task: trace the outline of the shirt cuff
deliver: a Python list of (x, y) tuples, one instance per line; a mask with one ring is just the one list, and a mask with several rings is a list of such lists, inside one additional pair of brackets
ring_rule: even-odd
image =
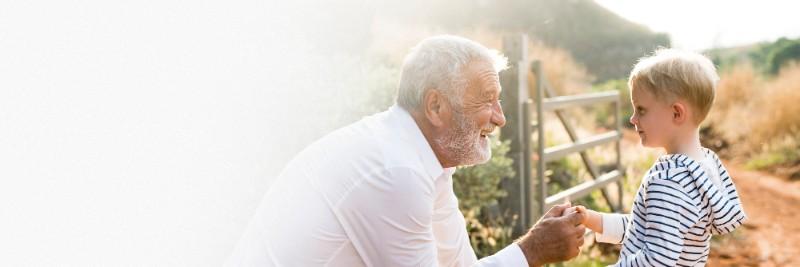
[(513, 243), (493, 255), (483, 258), (475, 266), (514, 266), (527, 267), (528, 263), (526, 258), (521, 249), (517, 243)]
[(595, 237), (597, 242), (606, 243), (612, 243), (617, 244), (621, 243), (625, 233), (624, 232), (625, 228), (624, 224), (626, 215), (621, 214), (601, 213), (603, 229), (603, 234), (595, 233)]

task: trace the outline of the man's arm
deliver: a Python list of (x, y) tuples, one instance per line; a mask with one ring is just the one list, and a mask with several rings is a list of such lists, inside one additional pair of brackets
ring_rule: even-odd
[(487, 267), (492, 266), (533, 266), (537, 267), (547, 263), (553, 263), (568, 260), (578, 255), (583, 241), (584, 226), (580, 225), (583, 220), (583, 214), (570, 214), (560, 217), (565, 209), (569, 208), (571, 204), (564, 204), (553, 206), (527, 233), (515, 242), (493, 255), (481, 259), (475, 266)]
[(526, 257), (518, 243), (513, 243), (493, 255), (483, 258), (472, 266), (479, 267), (495, 267), (518, 266), (522, 267), (526, 266), (530, 266), (527, 261)]
[(586, 228), (581, 224), (584, 220), (584, 213), (576, 212), (561, 216), (565, 209), (570, 208), (570, 203), (553, 206), (527, 233), (516, 242), (522, 250), (527, 260), (529, 266), (541, 266), (545, 264), (565, 261), (575, 257), (580, 253), (580, 246), (582, 246), (584, 241), (583, 236)]
[[(431, 224), (432, 214), (432, 206), (435, 196), (435, 188), (430, 179), (414, 172), (413, 170), (400, 168), (390, 170), (354, 190), (338, 207), (337, 215), (359, 254), (368, 266), (438, 266), (436, 243)], [(583, 214), (559, 217), (568, 204), (554, 206), (525, 236), (496, 254), (485, 258), (475, 264), (475, 266), (540, 266), (546, 263), (563, 261), (577, 256), (583, 241), (584, 228), (580, 223), (583, 219)]]
[(340, 203), (331, 203), (339, 220), (358, 254), (367, 266), (437, 266), (437, 251), (431, 223), (433, 202), (435, 191), (432, 179), (407, 168), (394, 168), (377, 173), (354, 188)]

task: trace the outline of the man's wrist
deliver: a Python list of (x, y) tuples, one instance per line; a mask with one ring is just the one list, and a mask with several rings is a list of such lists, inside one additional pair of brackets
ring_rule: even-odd
[(519, 246), (523, 253), (527, 262), (529, 267), (541, 267), (543, 264), (535, 252), (536, 250), (532, 248), (532, 245), (530, 233), (524, 237), (517, 241), (517, 245)]

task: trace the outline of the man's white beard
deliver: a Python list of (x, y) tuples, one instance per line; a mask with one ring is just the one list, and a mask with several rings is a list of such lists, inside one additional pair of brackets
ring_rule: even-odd
[(456, 122), (455, 127), (450, 133), (445, 136), (435, 139), (438, 145), (450, 154), (451, 158), (455, 160), (459, 166), (466, 165), (473, 165), (487, 162), (491, 157), (491, 147), (488, 139), (482, 142), (480, 135), (481, 130), (474, 121), (468, 119), (460, 113), (456, 111), (453, 118)]

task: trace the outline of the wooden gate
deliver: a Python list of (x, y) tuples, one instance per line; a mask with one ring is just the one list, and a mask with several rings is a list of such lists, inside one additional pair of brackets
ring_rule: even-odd
[[(515, 177), (505, 180), (501, 186), (508, 192), (508, 196), (500, 202), (501, 209), (509, 210), (519, 215), (520, 220), (514, 230), (515, 236), (522, 234), (549, 208), (568, 199), (577, 199), (585, 196), (595, 190), (601, 190), (604, 198), (613, 210), (620, 211), (622, 206), (622, 191), (621, 178), (623, 174), (620, 162), (621, 123), (620, 118), (620, 97), (618, 92), (608, 92), (563, 96), (557, 96), (543, 74), (540, 62), (535, 60), (529, 63), (527, 53), (528, 40), (525, 35), (503, 38), (503, 53), (509, 58), (509, 69), (501, 73), (503, 107), (507, 122), (501, 131), (501, 139), (510, 141), (510, 148), (508, 156), (514, 160)], [(588, 137), (578, 137), (574, 127), (568, 120), (564, 109), (610, 102), (614, 107), (614, 118), (615, 130)], [(545, 173), (546, 163), (560, 159), (574, 153), (579, 153), (583, 163), (592, 179), (552, 195), (548, 195)], [(566, 131), (572, 143), (546, 147), (544, 113), (553, 111)], [(610, 143), (615, 143), (615, 169), (602, 174), (585, 151), (591, 148)], [(605, 187), (615, 181), (619, 189), (616, 203), (612, 203), (612, 199)], [(531, 71), (536, 82), (535, 95), (529, 96), (528, 79)], [(535, 180), (532, 179), (534, 166), (533, 154), (535, 156)], [(534, 137), (536, 141), (536, 150), (532, 150)], [(535, 117), (531, 114), (535, 109)]]

